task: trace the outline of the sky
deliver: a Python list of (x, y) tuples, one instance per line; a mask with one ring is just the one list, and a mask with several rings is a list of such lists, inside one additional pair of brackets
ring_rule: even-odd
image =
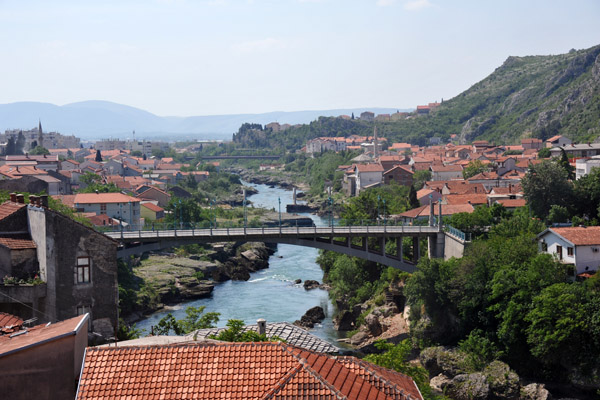
[(596, 0), (545, 1), (531, 0), (234, 0), (141, 0), (68, 1), (0, 0), (0, 104), (22, 101), (39, 101), (59, 105), (88, 100), (105, 100), (140, 108), (161, 116), (183, 116), (372, 107), (413, 108), (420, 104), (452, 98), (491, 73), (509, 56), (559, 54), (600, 44), (600, 2)]

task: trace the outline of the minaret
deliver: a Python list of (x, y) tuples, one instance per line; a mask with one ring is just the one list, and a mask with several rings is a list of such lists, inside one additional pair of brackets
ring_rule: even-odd
[(375, 124), (374, 129), (374, 136), (373, 140), (374, 146), (374, 159), (377, 160), (378, 156), (378, 149), (377, 132), (377, 128)]

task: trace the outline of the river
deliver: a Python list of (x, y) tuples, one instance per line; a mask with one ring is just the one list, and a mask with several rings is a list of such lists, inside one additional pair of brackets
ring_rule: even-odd
[[(150, 325), (154, 325), (170, 311), (178, 319), (184, 317), (186, 306), (205, 306), (205, 312), (220, 312), (220, 318), (217, 325), (222, 328), (230, 318), (242, 320), (247, 324), (254, 324), (258, 318), (263, 318), (269, 322), (293, 322), (300, 319), (307, 310), (315, 306), (322, 306), (327, 318), (310, 332), (336, 345), (338, 334), (333, 328), (332, 317), (334, 309), (326, 291), (321, 289), (305, 290), (302, 285), (294, 284), (295, 279), (305, 280), (310, 279), (322, 282), (323, 273), (316, 261), (318, 249), (284, 244), (279, 244), (276, 252), (269, 258), (269, 268), (253, 273), (248, 281), (228, 281), (216, 284), (211, 297), (184, 303), (153, 314), (148, 318), (137, 323), (137, 327), (150, 332)], [(259, 193), (248, 197), (253, 206), (271, 209), (278, 211), (280, 198), (282, 211), (285, 211), (285, 206), (292, 203), (292, 191), (244, 182), (245, 186), (255, 187)], [(302, 213), (301, 215), (310, 217), (317, 226), (327, 225), (329, 220), (315, 215)]]

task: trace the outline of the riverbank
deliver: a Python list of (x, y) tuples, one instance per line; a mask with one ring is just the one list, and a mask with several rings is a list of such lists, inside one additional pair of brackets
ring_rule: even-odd
[[(198, 299), (210, 297), (214, 289), (215, 283), (231, 280), (249, 280), (251, 273), (268, 267), (268, 259), (275, 249), (261, 242), (241, 243), (217, 243), (205, 248), (196, 245), (190, 250), (197, 254), (185, 254), (185, 247), (174, 252), (166, 251), (131, 260), (129, 266), (133, 275), (133, 287), (129, 288), (136, 291), (136, 307), (131, 307), (131, 312), (124, 311), (121, 316), (129, 324), (139, 321), (148, 315), (170, 306)], [(126, 289), (125, 293), (131, 293)]]

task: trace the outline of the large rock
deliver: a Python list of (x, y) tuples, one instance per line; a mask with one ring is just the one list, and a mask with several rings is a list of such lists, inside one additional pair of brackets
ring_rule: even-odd
[(305, 290), (309, 290), (317, 288), (321, 285), (320, 284), (318, 281), (314, 280), (305, 280), (303, 286)]
[(337, 330), (342, 331), (349, 331), (354, 329), (355, 325), (356, 317), (352, 312), (348, 311), (343, 311), (334, 321)]
[(543, 384), (531, 383), (521, 388), (520, 393), (521, 394), (520, 398), (523, 400), (552, 400), (552, 396), (548, 390), (547, 390)]
[(350, 344), (357, 346), (359, 346), (369, 339), (369, 335), (367, 332), (363, 331), (359, 331), (350, 338)]
[(430, 380), (430, 384), (431, 388), (439, 394), (443, 394), (445, 390), (448, 385), (451, 381), (452, 380), (443, 374), (439, 374)]
[(496, 360), (489, 364), (483, 371), (483, 373), (489, 385), (491, 398), (496, 400), (517, 400), (519, 397), (520, 384), (519, 386), (519, 377), (513, 370), (512, 372), (506, 363)]
[(369, 331), (372, 336), (378, 336), (382, 334), (383, 333), (383, 329), (378, 316), (374, 314), (370, 314), (365, 317), (365, 323)]
[(439, 346), (437, 347), (430, 347), (423, 350), (419, 357), (422, 365), (428, 370), (430, 377), (434, 377), (442, 373), (451, 378), (460, 374), (464, 374), (468, 372), (466, 354)]
[(446, 386), (446, 393), (449, 394), (452, 399), (457, 400), (487, 400), (490, 393), (490, 388), (485, 376), (481, 373), (472, 373), (470, 374), (461, 374), (454, 377)]
[(300, 320), (295, 321), (294, 324), (300, 326), (307, 328), (313, 328), (315, 324), (320, 322), (325, 318), (325, 314), (323, 308), (319, 306), (317, 306), (310, 309), (302, 316)]

